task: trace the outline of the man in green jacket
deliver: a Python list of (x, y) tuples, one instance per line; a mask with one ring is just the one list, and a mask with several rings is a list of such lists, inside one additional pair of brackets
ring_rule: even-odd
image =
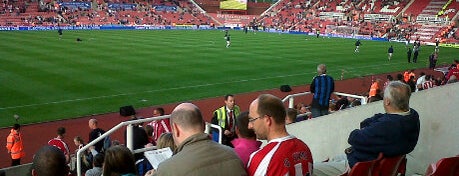
[(198, 175), (241, 176), (247, 175), (242, 162), (232, 149), (230, 147), (219, 144), (211, 140), (208, 135), (204, 133), (204, 121), (201, 113), (198, 107), (190, 103), (182, 103), (175, 108), (171, 114), (171, 125), (173, 138), (177, 148), (174, 155), (160, 164), (157, 169), (147, 172), (146, 176), (155, 175), (159, 176), (164, 175)]

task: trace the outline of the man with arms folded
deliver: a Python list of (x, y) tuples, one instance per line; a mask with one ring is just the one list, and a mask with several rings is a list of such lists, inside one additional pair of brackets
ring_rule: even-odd
[(403, 155), (411, 152), (417, 144), (420, 128), (419, 116), (417, 112), (409, 107), (409, 101), (411, 93), (410, 87), (406, 84), (399, 81), (392, 81), (386, 88), (384, 94), (383, 105), (385, 110), (384, 114), (379, 113), (370, 118), (366, 119), (360, 123), (360, 129), (353, 130), (349, 135), (348, 142), (351, 146), (345, 150), (347, 157), (341, 160), (336, 158), (329, 162), (319, 163), (314, 164), (314, 175), (338, 175), (353, 167), (358, 162), (368, 161), (376, 159), (381, 152), (388, 157)]

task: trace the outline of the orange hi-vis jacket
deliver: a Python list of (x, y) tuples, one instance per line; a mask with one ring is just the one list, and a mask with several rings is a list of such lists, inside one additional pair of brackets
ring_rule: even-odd
[(369, 93), (369, 97), (371, 97), (376, 96), (378, 88), (379, 90), (380, 88), (380, 86), (378, 82), (375, 82), (371, 85)]
[(11, 129), (11, 131), (7, 138), (7, 143), (6, 147), (11, 154), (11, 158), (14, 159), (19, 159), (25, 156), (22, 139), (22, 134), (21, 134), (13, 129)]

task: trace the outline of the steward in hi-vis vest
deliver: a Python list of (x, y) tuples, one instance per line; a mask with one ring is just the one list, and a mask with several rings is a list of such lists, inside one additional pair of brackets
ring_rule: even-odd
[[(214, 111), (212, 120), (212, 124), (219, 125), (222, 129), (222, 144), (232, 147), (231, 140), (235, 138), (236, 136), (235, 131), (236, 117), (240, 114), (240, 110), (239, 106), (235, 105), (234, 95), (226, 95), (225, 98), (225, 106), (223, 106)], [(214, 129), (213, 131), (212, 129), (212, 136), (214, 141), (218, 141), (218, 130)]]

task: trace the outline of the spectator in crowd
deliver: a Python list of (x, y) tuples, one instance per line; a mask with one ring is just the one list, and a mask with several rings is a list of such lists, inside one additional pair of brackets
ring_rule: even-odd
[(296, 121), (297, 115), (298, 115), (298, 111), (296, 109), (292, 108), (288, 108), (287, 111), (287, 115), (285, 119), (286, 126), (287, 125), (293, 123), (297, 122)]
[(359, 106), (361, 105), (361, 101), (358, 99), (354, 99), (351, 103), (350, 107), (354, 107)]
[[(279, 175), (306, 175), (311, 174), (312, 170), (310, 170), (313, 162), (312, 156), (310, 150), (306, 144), (302, 141), (293, 136), (289, 135), (285, 127), (285, 121), (286, 111), (282, 102), (279, 98), (269, 94), (262, 94), (250, 104), (249, 111), (249, 129), (253, 129), (256, 135), (259, 140), (267, 140), (267, 145), (252, 154), (247, 167), (248, 174), (251, 176), (256, 175), (266, 175), (270, 176)], [(297, 154), (301, 154), (301, 158), (293, 157)]]
[[(76, 168), (74, 168), (72, 167), (76, 165), (76, 161), (75, 157), (77, 156), (77, 152), (85, 146), (83, 139), (79, 136), (76, 136), (73, 141), (74, 141), (74, 143), (77, 148), (75, 151), (75, 153), (71, 160), (71, 171), (72, 173), (76, 173)], [(93, 157), (90, 152), (86, 151), (84, 151), (80, 158), (81, 160), (82, 168), (81, 166), (82, 173), (86, 172), (86, 170), (90, 169), (92, 166), (91, 162), (92, 162)]]
[(252, 129), (248, 129), (248, 112), (243, 112), (237, 117), (236, 122), (236, 130), (237, 138), (236, 138), (232, 141), (233, 147), (234, 145), (234, 150), (239, 157), (242, 161), (244, 165), (245, 166), (246, 166), (249, 160), (250, 155), (254, 152), (259, 149), (262, 143), (261, 142), (256, 140), (256, 136), (253, 130)]
[(230, 147), (218, 144), (210, 139), (208, 135), (204, 133), (204, 121), (201, 112), (198, 107), (190, 103), (182, 103), (174, 109), (171, 115), (171, 121), (172, 133), (175, 144), (177, 145), (176, 154), (170, 158), (162, 162), (156, 170), (150, 170), (146, 175), (220, 175), (225, 176), (242, 175), (246, 175), (245, 169), (240, 159)]
[(20, 131), (20, 125), (16, 123), (17, 124), (14, 124), (12, 129), (11, 129), (10, 133), (7, 138), (7, 142), (6, 147), (8, 152), (11, 156), (11, 166), (21, 165), (20, 164), (20, 162), (21, 158), (25, 157), (25, 153), (24, 150), (22, 133)]
[[(90, 119), (89, 122), (89, 127), (91, 130), (91, 132), (89, 134), (89, 138), (88, 142), (90, 143), (91, 142), (106, 132), (100, 128), (98, 128), (98, 121), (95, 119)], [(95, 149), (98, 153), (102, 152), (102, 151), (104, 144), (104, 140), (101, 140), (95, 144)]]
[(310, 86), (310, 92), (313, 93), (313, 98), (311, 106), (312, 117), (314, 118), (328, 114), (329, 103), (331, 94), (334, 92), (334, 81), (332, 77), (327, 75), (326, 76), (327, 69), (326, 71), (326, 66), (325, 64), (321, 64), (317, 66), (317, 68), (318, 76), (315, 76)]
[(397, 81), (406, 82), (404, 80), (404, 76), (400, 73), (399, 73), (396, 75)]
[(421, 90), (423, 89), (422, 86), (423, 84), (426, 80), (426, 76), (424, 72), (422, 72), (421, 71), (420, 76), (416, 81), (416, 92)]
[(454, 75), (457, 79), (459, 76), (459, 67), (458, 69), (459, 64), (458, 66), (454, 65), (454, 67), (453, 65), (451, 69), (450, 69), (445, 77), (446, 80), (449, 80), (451, 76), (452, 76)]
[(154, 129), (153, 128), (151, 125), (146, 125), (142, 127), (144, 128), (144, 130), (146, 133), (148, 141), (149, 144), (156, 145), (156, 141), (154, 141), (153, 136), (152, 137)]
[(390, 82), (394, 80), (392, 76), (393, 75), (387, 75), (386, 78), (386, 82), (384, 84), (384, 88), (382, 89), (385, 89)]
[[(173, 153), (176, 149), (175, 143), (174, 142), (173, 137), (171, 133), (162, 133), (158, 139), (156, 147), (156, 149), (169, 148), (170, 148)], [(138, 174), (143, 176), (144, 175), (149, 171), (155, 168), (153, 168), (153, 167), (146, 157), (144, 157), (141, 159), (136, 161), (136, 165), (138, 172)], [(151, 144), (147, 144), (146, 147), (150, 147), (152, 146)]]
[(66, 163), (66, 159), (64, 153), (59, 149), (53, 146), (48, 145), (44, 145), (46, 146), (41, 147), (35, 154), (33, 158), (31, 169), (31, 175), (34, 176), (68, 176), (69, 174), (69, 168), (67, 164)]
[(415, 76), (410, 76), (410, 78), (406, 84), (408, 84), (409, 85), (412, 92), (415, 92), (416, 88), (416, 81)]
[(338, 99), (335, 104), (335, 111), (343, 109), (346, 109), (349, 105), (350, 104), (348, 98), (345, 96), (343, 96), (337, 95)]
[[(132, 136), (129, 137), (132, 137), (133, 147), (134, 150), (144, 148), (148, 143), (148, 137), (145, 131), (141, 126), (141, 123), (137, 123), (139, 124), (132, 124)], [(139, 152), (141, 153), (135, 153), (134, 155), (135, 161), (139, 160), (139, 159), (143, 158), (143, 152)], [(127, 135), (127, 129), (124, 134), (125, 136), (125, 143), (127, 143), (128, 136)], [(137, 117), (132, 117), (132, 120), (137, 120)]]
[[(213, 117), (211, 121), (211, 123), (217, 125), (221, 127), (223, 132), (222, 140), (222, 144), (232, 147), (231, 140), (235, 139), (235, 117), (236, 117), (240, 114), (240, 110), (239, 106), (235, 104), (235, 100), (234, 95), (228, 94), (229, 95), (225, 95), (225, 106), (223, 106), (219, 108), (213, 112)], [(213, 133), (213, 137), (214, 139), (218, 139), (218, 131), (214, 130)]]
[(388, 50), (388, 60), (390, 61), (392, 57), (394, 50), (392, 45), (391, 45)]
[(458, 80), (456, 76), (454, 75), (452, 75), (448, 80), (446, 84), (449, 84), (458, 82)]
[(426, 75), (426, 80), (423, 84), (423, 90), (424, 90), (435, 87), (436, 85), (435, 81), (433, 77), (433, 75)]
[[(148, 124), (149, 125), (153, 127), (153, 134), (152, 132), (153, 139), (155, 143), (154, 143), (155, 145), (160, 135), (167, 132), (167, 133), (171, 132), (170, 120), (171, 119), (167, 118), (165, 119), (164, 119), (153, 121)], [(165, 116), (165, 111), (162, 107), (158, 107), (153, 110), (153, 117)]]
[(113, 146), (109, 148), (105, 151), (105, 154), (103, 168), (103, 175), (106, 176), (134, 176), (138, 173), (136, 173), (136, 168), (134, 159), (134, 155), (131, 152), (127, 147), (120, 145), (116, 145), (118, 146)]
[(355, 129), (350, 133), (348, 141), (351, 146), (345, 150), (347, 157), (340, 157), (347, 159), (340, 160), (338, 156), (328, 162), (318, 163), (314, 164), (314, 175), (339, 175), (346, 171), (347, 166), (351, 168), (358, 162), (368, 161), (376, 159), (379, 153), (383, 153), (383, 155), (388, 157), (401, 155), (409, 153), (413, 150), (417, 143), (419, 135), (420, 125), (419, 116), (417, 112), (409, 107), (409, 101), (411, 93), (410, 87), (407, 84), (396, 81), (392, 81), (385, 90), (383, 104), (385, 111), (384, 115), (380, 113), (366, 119), (360, 123), (360, 129)]
[(305, 120), (309, 119), (311, 114), (308, 107), (307, 107), (302, 103), (300, 103), (296, 105), (296, 108), (298, 112), (297, 119), (299, 121)]
[(68, 145), (62, 140), (65, 138), (66, 129), (63, 127), (59, 127), (57, 130), (57, 137), (52, 139), (48, 141), (48, 145), (54, 146), (61, 150), (64, 154), (66, 161), (66, 163), (69, 163), (70, 161), (70, 154)]
[(172, 133), (162, 133), (158, 140), (157, 149), (165, 148), (169, 147), (173, 152), (175, 151), (177, 147), (176, 146), (173, 139)]
[(103, 169), (102, 169), (104, 162), (104, 154), (100, 153), (96, 155), (95, 154), (92, 164), (92, 169), (90, 169), (85, 172), (85, 176), (101, 176), (103, 172)]

